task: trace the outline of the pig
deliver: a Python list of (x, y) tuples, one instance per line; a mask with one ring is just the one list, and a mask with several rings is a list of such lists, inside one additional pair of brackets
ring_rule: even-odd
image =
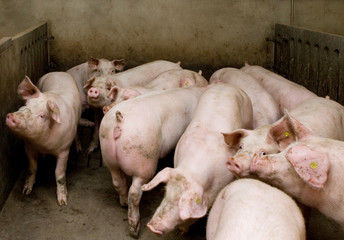
[(218, 195), (209, 214), (207, 221), (206, 236), (206, 240), (245, 240), (249, 239), (262, 240), (272, 239), (287, 240), (306, 240), (305, 222), (301, 212), (298, 206), (292, 198), (280, 190), (276, 188), (257, 180), (251, 179), (239, 179), (226, 186)]
[[(129, 232), (132, 237), (138, 237), (140, 224), (139, 204), (142, 194), (141, 186), (146, 183), (154, 176), (157, 166), (158, 160), (166, 156), (175, 146), (180, 137), (191, 120), (199, 98), (204, 89), (192, 86), (191, 87), (179, 88), (161, 91), (154, 91), (138, 97), (130, 99), (119, 104), (110, 109), (101, 122), (99, 135), (101, 150), (103, 161), (111, 173), (113, 184), (119, 195), (121, 206), (129, 205), (128, 210)], [(127, 177), (132, 177), (132, 182), (128, 193), (128, 188)]]
[(191, 122), (178, 142), (175, 150), (174, 161), (174, 168), (167, 167), (162, 170), (148, 183), (142, 186), (142, 191), (148, 191), (155, 187), (161, 183), (167, 183), (166, 188), (165, 195), (160, 205), (147, 225), (152, 232), (162, 235), (171, 231), (176, 227), (183, 233), (187, 231), (190, 225), (200, 218), (204, 216), (212, 205), (217, 195), (221, 190), (225, 186), (234, 179), (234, 175), (225, 169), (225, 161), (234, 154), (225, 144), (221, 132), (230, 131), (239, 128), (252, 128), (252, 105), (250, 99), (246, 93), (240, 89), (232, 85), (226, 83), (210, 84), (201, 96), (193, 118)]
[(103, 116), (102, 109), (105, 106), (111, 104), (111, 100), (107, 98), (109, 92), (114, 85), (117, 85), (121, 87), (128, 87), (132, 86), (139, 85), (143, 86), (148, 83), (162, 72), (173, 69), (181, 69), (180, 62), (174, 63), (168, 61), (162, 60), (158, 60), (156, 61), (150, 62), (127, 70), (113, 75), (106, 75), (99, 77), (93, 77), (87, 81), (83, 88), (88, 91), (87, 100), (90, 107), (92, 107), (97, 114), (95, 115), (94, 130), (93, 135), (88, 151), (89, 153), (98, 147), (99, 139), (98, 140), (99, 132), (99, 128), (100, 122)]
[[(344, 140), (344, 107), (335, 101), (320, 97), (315, 97), (305, 101), (291, 111), (279, 120), (272, 124), (262, 126), (254, 130), (238, 129), (230, 133), (225, 133), (225, 140), (229, 147), (237, 150), (237, 153), (227, 161), (227, 168), (238, 176), (243, 177), (250, 175), (249, 169), (254, 153), (261, 150), (267, 153), (276, 153), (284, 149), (291, 143), (297, 140), (301, 132), (293, 123), (297, 121), (306, 126), (310, 131), (319, 136), (340, 140)], [(291, 129), (284, 129), (287, 125)]]
[(253, 108), (253, 129), (263, 125), (272, 123), (279, 119), (281, 115), (277, 104), (270, 94), (263, 88), (257, 80), (239, 69), (233, 68), (222, 68), (213, 73), (209, 80), (210, 84), (216, 81), (221, 81), (229, 83), (244, 90), (247, 93), (251, 100)]
[(175, 69), (166, 71), (160, 74), (154, 79), (150, 82), (143, 86), (134, 86), (127, 88), (122, 88), (118, 86), (112, 87), (108, 95), (108, 99), (113, 100), (112, 104), (103, 107), (103, 113), (105, 114), (110, 108), (119, 103), (126, 100), (140, 95), (151, 91), (160, 90), (164, 90), (181, 87), (190, 86), (194, 86), (205, 87), (208, 85), (208, 81), (203, 77), (201, 75), (201, 70), (197, 73), (193, 71), (185, 69)]
[(106, 59), (101, 59), (90, 57), (88, 62), (83, 63), (72, 68), (67, 71), (74, 79), (78, 87), (82, 106), (82, 112), (84, 112), (88, 107), (86, 93), (87, 93), (83, 87), (85, 85), (86, 81), (90, 79), (91, 77), (95, 76), (100, 77), (98, 76), (105, 75), (114, 74), (118, 71), (122, 71), (125, 65), (124, 59), (118, 60), (114, 60), (110, 61)]
[(246, 62), (245, 65), (241, 70), (249, 74), (259, 81), (266, 91), (270, 93), (277, 103), (279, 107), (280, 113), (283, 115), (284, 109), (291, 110), (306, 100), (310, 98), (316, 97), (317, 95), (306, 88), (283, 77), (277, 74), (262, 67), (258, 66), (251, 66)]
[[(114, 60), (110, 61), (106, 59), (101, 59), (90, 57), (87, 62), (83, 63), (72, 68), (66, 71), (74, 78), (79, 90), (81, 104), (82, 108), (82, 112), (85, 112), (89, 107), (87, 100), (86, 93), (87, 93), (83, 87), (88, 79), (94, 76), (97, 76), (113, 74), (124, 69), (125, 66), (124, 59), (118, 60)], [(79, 123), (80, 126), (93, 127), (94, 123), (88, 120), (89, 119), (80, 118)], [(99, 126), (98, 122), (101, 117), (101, 112), (97, 111), (93, 112), (95, 120)], [(75, 145), (78, 152), (82, 150), (81, 142), (80, 142), (78, 136), (76, 139)], [(88, 149), (88, 153), (89, 152), (93, 151), (95, 147), (91, 144)], [(96, 129), (95, 134), (98, 134), (98, 131)]]
[(28, 172), (23, 189), (23, 193), (27, 195), (31, 193), (35, 180), (37, 168), (38, 154), (50, 154), (56, 157), (56, 166), (55, 173), (57, 188), (57, 202), (59, 206), (67, 205), (66, 170), (70, 148), (76, 135), (77, 128), (81, 112), (80, 98), (77, 86), (72, 77), (68, 74), (64, 72), (53, 72), (45, 75), (40, 78), (36, 87), (27, 76), (24, 79), (18, 86), (18, 92), (22, 99), (26, 101), (25, 106), (23, 106), (16, 112), (7, 114), (6, 119), (6, 124), (13, 133), (24, 140), (25, 146), (25, 151), (29, 162), (28, 167)]
[(272, 154), (268, 154), (262, 151), (258, 151), (255, 155), (251, 164), (250, 171), (264, 181), (279, 188), (295, 198), (298, 201), (307, 206), (317, 209), (326, 216), (336, 222), (344, 229), (344, 211), (343, 207), (344, 195), (343, 187), (344, 155), (344, 142), (328, 138), (317, 136), (302, 124), (296, 123), (297, 128), (302, 132), (301, 136), (281, 152)]

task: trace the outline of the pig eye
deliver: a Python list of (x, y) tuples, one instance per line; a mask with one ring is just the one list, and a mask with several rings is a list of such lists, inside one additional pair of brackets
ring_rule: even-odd
[(111, 72), (112, 74), (116, 73), (116, 70), (112, 70)]
[(262, 151), (260, 154), (261, 157), (266, 155), (266, 152)]
[(38, 116), (41, 120), (42, 118), (43, 120), (44, 116), (43, 114), (39, 114)]

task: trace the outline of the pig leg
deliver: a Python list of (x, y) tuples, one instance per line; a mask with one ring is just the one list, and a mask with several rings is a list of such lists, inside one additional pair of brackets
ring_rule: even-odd
[(113, 185), (115, 189), (119, 195), (121, 207), (122, 205), (123, 207), (128, 205), (128, 189), (126, 175), (120, 170), (115, 170), (111, 169), (111, 172)]
[(61, 152), (57, 157), (56, 163), (55, 176), (57, 187), (57, 202), (59, 206), (66, 205), (67, 205), (67, 196), (66, 177), (66, 171), (68, 158), (69, 152), (69, 148), (68, 150)]
[(30, 144), (26, 143), (25, 144), (25, 150), (28, 160), (28, 171), (26, 176), (25, 183), (23, 188), (22, 193), (27, 195), (31, 193), (33, 186), (33, 185), (35, 182), (35, 178), (37, 170), (38, 161), (38, 157), (39, 153), (35, 150), (33, 148)]
[(95, 114), (94, 117), (94, 127), (92, 139), (90, 145), (88, 149), (88, 153), (90, 153), (94, 151), (98, 146), (99, 140), (99, 131), (100, 123), (102, 119), (103, 116), (102, 109), (94, 109)]
[(137, 177), (133, 177), (132, 185), (131, 186), (129, 190), (129, 203), (128, 214), (129, 228), (129, 232), (132, 237), (137, 238), (139, 233), (140, 224), (140, 220), (139, 205), (142, 195), (142, 189), (141, 191), (142, 181), (143, 183), (142, 178)]

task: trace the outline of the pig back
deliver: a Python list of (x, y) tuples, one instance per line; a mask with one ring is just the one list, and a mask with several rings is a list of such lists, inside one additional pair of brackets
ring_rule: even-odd
[(320, 97), (314, 97), (305, 101), (291, 111), (290, 110), (290, 115), (294, 117), (303, 124), (314, 134), (321, 137), (329, 138), (344, 141), (344, 107), (340, 104), (332, 100)]
[(226, 186), (219, 194), (209, 214), (207, 226), (207, 240), (220, 239), (235, 239), (239, 240), (248, 239), (286, 239), (305, 240), (305, 226), (303, 217), (300, 210), (293, 199), (283, 192), (262, 182), (252, 179), (240, 179)]
[[(199, 98), (203, 90), (196, 87), (187, 87), (167, 90), (163, 91), (153, 91), (135, 98), (122, 102), (110, 109), (108, 113), (104, 117), (101, 124), (100, 134), (103, 134), (103, 131), (110, 131), (117, 126), (120, 125), (121, 131), (121, 137), (117, 140), (118, 142), (124, 139), (134, 139), (145, 143), (150, 139), (154, 138), (156, 143), (160, 141), (161, 149), (160, 157), (165, 156), (168, 152), (174, 148), (178, 140), (191, 120)], [(123, 121), (119, 124), (114, 120), (118, 111), (123, 117)]]
[(122, 72), (117, 73), (113, 75), (109, 75), (109, 78), (120, 87), (129, 87), (137, 85), (144, 86), (155, 78), (161, 73), (169, 70), (176, 69), (181, 69), (180, 64), (162, 60), (155, 61), (140, 65)]

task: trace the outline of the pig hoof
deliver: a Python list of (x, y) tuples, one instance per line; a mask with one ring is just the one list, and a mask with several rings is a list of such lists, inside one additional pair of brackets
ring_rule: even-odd
[(134, 226), (129, 226), (129, 230), (130, 236), (137, 239), (139, 235), (140, 224), (139, 223), (136, 227)]
[(29, 195), (32, 191), (32, 186), (24, 186), (23, 191), (22, 189), (22, 194)]
[(60, 206), (66, 206), (67, 204), (67, 196), (65, 195), (61, 196), (58, 196), (57, 199), (57, 204)]

